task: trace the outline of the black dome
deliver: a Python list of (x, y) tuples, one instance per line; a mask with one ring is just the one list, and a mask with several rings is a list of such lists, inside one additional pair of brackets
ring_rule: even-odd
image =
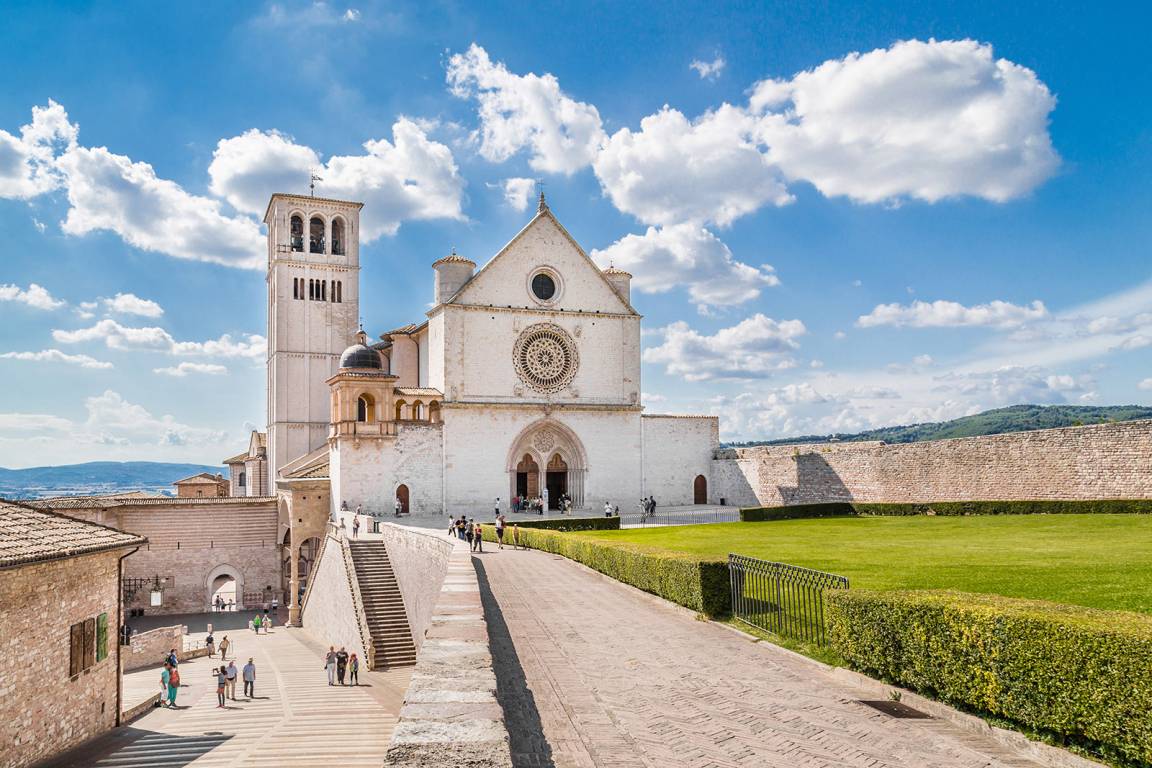
[(382, 361), (379, 353), (369, 347), (362, 344), (354, 344), (346, 349), (342, 354), (340, 360), (340, 368), (382, 369)]

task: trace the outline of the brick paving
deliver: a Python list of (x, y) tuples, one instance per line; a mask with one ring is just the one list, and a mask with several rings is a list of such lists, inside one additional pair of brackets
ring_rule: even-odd
[(789, 655), (771, 650), (557, 556), (539, 552), (507, 549), (474, 556), (488, 620), (500, 699), (510, 732), (514, 766), (526, 768), (671, 768), (719, 768), (755, 766), (759, 768), (1022, 768), (1039, 765), (982, 736), (941, 720), (897, 720), (857, 703), (859, 698), (873, 698)]

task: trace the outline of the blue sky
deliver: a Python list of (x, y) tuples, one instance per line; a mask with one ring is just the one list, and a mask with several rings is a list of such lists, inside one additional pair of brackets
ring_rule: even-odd
[(308, 167), (322, 168), (318, 193), (365, 200), (361, 313), (375, 332), (420, 319), (432, 294), (430, 263), (453, 247), (482, 264), (528, 220), (533, 181), (542, 178), (553, 210), (595, 259), (633, 271), (633, 302), (645, 316), (643, 390), (649, 411), (716, 413), (725, 439), (766, 438), (940, 419), (1014, 403), (1152, 403), (1152, 334), (1150, 69), (1142, 35), (1152, 17), (1146, 7), (1031, 3), (688, 4), (216, 3), (16, 3), (7, 5), (0, 112), (0, 227), (6, 235), (0, 282), (0, 467), (105, 459), (218, 460), (243, 448), (247, 429), (264, 424), (264, 288), (259, 215), (270, 191), (306, 192)]

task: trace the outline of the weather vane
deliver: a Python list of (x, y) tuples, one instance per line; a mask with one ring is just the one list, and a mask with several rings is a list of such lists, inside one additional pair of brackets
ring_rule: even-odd
[(318, 181), (323, 181), (322, 177), (321, 177), (314, 172), (310, 172), (310, 196), (314, 197), (315, 189), (315, 183)]

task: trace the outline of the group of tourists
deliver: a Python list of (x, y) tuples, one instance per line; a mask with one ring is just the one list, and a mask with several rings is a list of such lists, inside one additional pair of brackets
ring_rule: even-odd
[[(482, 544), (484, 527), (482, 523), (478, 523), (473, 519), (462, 515), (457, 518), (450, 516), (447, 532), (451, 536), (455, 536), (468, 543), (471, 552), (483, 552)], [(496, 535), (499, 549), (503, 549), (507, 526), (505, 514), (498, 512), (493, 525)], [(520, 548), (520, 537), (518, 525), (512, 524), (512, 541), (514, 548)]]
[[(549, 505), (549, 500), (547, 494), (534, 497), (516, 495), (511, 502), (511, 511), (522, 513), (534, 513), (542, 515)], [(557, 501), (557, 507), (561, 514), (569, 514), (572, 509), (573, 500), (569, 494), (563, 493)], [(497, 509), (501, 500), (497, 499)]]
[[(244, 696), (250, 699), (254, 697), (254, 690), (256, 670), (253, 658), (250, 657), (242, 670), (238, 670), (234, 660), (225, 665), (212, 668), (210, 674), (216, 677), (217, 685), (218, 708), (223, 708), (227, 698), (236, 701), (235, 686), (237, 678), (241, 677), (244, 682)], [(160, 678), (161, 696), (161, 706), (176, 708), (176, 702), (181, 682), (178, 653), (174, 647), (165, 658)], [(229, 641), (226, 635), (221, 642), (221, 660), (223, 661), (229, 645)], [(215, 652), (214, 640), (210, 634), (207, 643), (211, 655)]]
[(266, 635), (271, 631), (274, 621), (273, 616), (266, 608), (262, 614), (257, 613), (249, 622), (249, 628), (256, 634), (260, 634), (262, 628)]
[(647, 517), (655, 517), (656, 513), (656, 502), (654, 497), (650, 496), (646, 498), (642, 498), (638, 504), (642, 518)]
[(358, 675), (360, 662), (356, 653), (349, 654), (343, 645), (339, 651), (335, 650), (334, 646), (331, 646), (326, 656), (324, 666), (328, 675), (328, 685), (333, 686), (338, 684), (342, 686), (346, 684), (344, 679), (348, 676), (348, 684), (358, 687)]
[(237, 670), (234, 660), (227, 665), (212, 669), (211, 674), (215, 675), (217, 684), (217, 697), (218, 701), (217, 708), (224, 708), (227, 698), (236, 701), (235, 690), (237, 677), (242, 677), (244, 683), (243, 692), (245, 697), (250, 699), (254, 697), (255, 671), (254, 659), (250, 657), (247, 664), (243, 667), (242, 671)]
[(236, 609), (234, 598), (229, 598), (226, 602), (222, 596), (217, 595), (213, 602), (213, 608), (215, 612), (235, 611)]

